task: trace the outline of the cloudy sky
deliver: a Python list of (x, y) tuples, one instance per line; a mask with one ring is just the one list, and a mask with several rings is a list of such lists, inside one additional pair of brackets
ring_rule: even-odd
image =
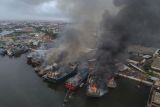
[(57, 7), (57, 2), (54, 0), (0, 0), (0, 20), (60, 20), (58, 19), (62, 20), (64, 19), (64, 15), (62, 13)]

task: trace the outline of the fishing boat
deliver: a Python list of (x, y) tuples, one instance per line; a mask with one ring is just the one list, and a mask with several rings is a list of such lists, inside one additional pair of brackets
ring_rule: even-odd
[(6, 50), (2, 48), (0, 48), (0, 55), (5, 55), (6, 54)]
[(65, 65), (58, 65), (54, 66), (52, 71), (48, 72), (47, 74), (43, 76), (44, 79), (50, 82), (55, 83), (63, 81), (73, 76), (77, 73), (77, 64), (70, 64), (72, 63)]
[(27, 60), (28, 64), (36, 65), (36, 66), (40, 65), (43, 61), (46, 54), (46, 50), (36, 50), (32, 52), (27, 55)]
[(65, 84), (66, 85), (64, 85), (67, 90), (74, 91), (78, 88), (83, 84), (84, 84), (84, 83), (87, 79), (88, 75), (88, 71), (89, 71), (87, 66), (83, 67), (78, 67), (78, 69), (77, 74), (73, 77), (67, 80)]
[(27, 52), (28, 50), (29, 49), (25, 46), (20, 46), (22, 45), (15, 47), (14, 50), (14, 56), (19, 56)]
[(39, 72), (47, 66), (48, 65), (44, 65), (44, 64), (40, 66), (36, 66), (34, 69), (34, 71), (38, 73)]
[(9, 56), (13, 56), (14, 55), (13, 48), (12, 50), (11, 48), (7, 50), (7, 55)]
[(91, 76), (90, 78), (89, 76), (88, 82), (87, 93), (86, 93), (88, 97), (97, 97), (98, 98), (104, 96), (107, 92), (108, 94), (108, 89), (105, 81), (102, 79), (96, 76)]
[(34, 52), (32, 52), (28, 54), (27, 57), (28, 60), (31, 60), (33, 56)]
[(30, 61), (32, 65), (32, 66), (37, 67), (35, 66), (40, 66), (45, 60), (45, 55), (46, 55), (44, 51), (40, 51), (33, 53), (31, 59), (31, 61)]
[(39, 66), (43, 63), (44, 59), (40, 56), (35, 56), (37, 57), (33, 57), (31, 60), (31, 62), (32, 66), (37, 67), (35, 66)]
[(38, 73), (39, 76), (42, 76), (46, 74), (50, 71), (52, 71), (53, 67), (52, 65), (46, 65), (48, 66), (44, 67), (41, 69), (40, 70)]

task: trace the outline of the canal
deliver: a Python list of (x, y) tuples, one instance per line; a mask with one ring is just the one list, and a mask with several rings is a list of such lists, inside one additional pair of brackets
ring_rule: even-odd
[[(63, 85), (64, 84), (55, 85), (44, 82), (42, 78), (38, 77), (31, 66), (27, 65), (25, 55), (22, 56), (18, 58), (10, 58), (6, 56), (4, 57), (0, 57), (0, 107), (62, 107), (63, 101), (63, 99), (65, 95), (65, 91)], [(78, 92), (74, 93), (72, 98), (66, 106), (69, 107), (145, 107), (147, 100), (149, 91), (149, 87), (143, 86), (141, 88), (137, 88), (136, 86), (136, 82), (130, 80), (126, 80), (121, 78), (118, 82), (118, 86), (116, 89), (110, 90), (110, 93), (99, 99), (95, 99), (87, 98), (85, 95), (85, 88), (77, 91)]]

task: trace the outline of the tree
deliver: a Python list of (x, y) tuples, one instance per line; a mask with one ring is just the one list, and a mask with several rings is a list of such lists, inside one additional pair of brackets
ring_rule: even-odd
[(147, 64), (144, 64), (143, 68), (145, 71), (149, 71), (151, 68), (151, 64), (149, 63), (145, 63)]

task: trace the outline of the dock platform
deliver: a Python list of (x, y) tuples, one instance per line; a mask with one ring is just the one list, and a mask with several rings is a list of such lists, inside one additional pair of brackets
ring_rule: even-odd
[(147, 105), (146, 107), (160, 107), (160, 80), (159, 80), (157, 81), (156, 81), (153, 85), (151, 89), (150, 94)]

